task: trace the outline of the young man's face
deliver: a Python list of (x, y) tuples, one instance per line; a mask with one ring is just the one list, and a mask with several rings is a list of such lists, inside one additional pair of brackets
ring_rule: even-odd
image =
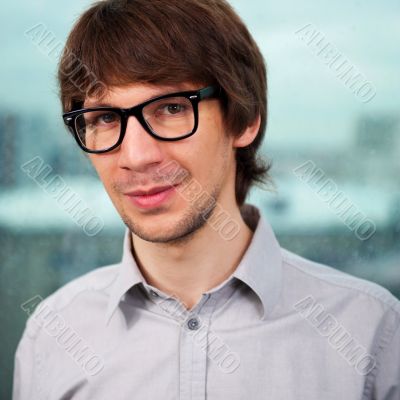
[[(219, 99), (208, 99), (199, 102), (199, 125), (195, 134), (182, 140), (169, 142), (156, 140), (146, 132), (135, 117), (129, 117), (125, 136), (121, 146), (111, 152), (103, 154), (91, 154), (90, 158), (110, 197), (125, 223), (134, 234), (147, 241), (158, 242), (167, 242), (182, 239), (205, 224), (204, 213), (210, 205), (210, 197), (218, 201), (219, 205), (228, 211), (236, 205), (234, 184), (235, 176), (234, 139), (225, 134)], [(200, 85), (186, 84), (171, 87), (134, 84), (128, 86), (111, 88), (106, 97), (101, 99), (101, 103), (123, 108), (128, 108), (160, 95), (186, 90), (200, 89)], [(149, 207), (143, 207), (135, 202), (131, 192), (138, 190), (147, 190), (157, 186), (175, 185), (180, 184), (159, 204)], [(183, 194), (184, 187), (194, 181), (201, 186), (201, 191), (207, 193), (194, 203)], [(87, 98), (84, 107), (97, 106), (96, 98)]]

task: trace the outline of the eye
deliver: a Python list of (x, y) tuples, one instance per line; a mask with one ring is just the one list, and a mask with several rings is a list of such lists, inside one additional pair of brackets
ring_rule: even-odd
[(97, 112), (92, 112), (86, 113), (84, 117), (85, 119), (85, 124), (88, 129), (98, 129), (112, 127), (119, 123), (119, 115), (114, 112), (108, 111), (99, 111)]
[(116, 121), (117, 119), (117, 115), (114, 113), (105, 113), (100, 115), (99, 115), (94, 122), (95, 122), (95, 124), (101, 123), (99, 124), (110, 124)]
[(171, 100), (171, 98), (168, 103), (164, 101), (154, 105), (154, 110), (153, 108), (152, 114), (159, 117), (182, 116), (188, 113), (190, 106), (190, 102), (188, 105), (186, 99), (177, 99), (179, 98)]
[(154, 114), (158, 116), (162, 116), (167, 117), (173, 115), (178, 115), (183, 114), (187, 111), (187, 107), (185, 104), (179, 103), (165, 103), (163, 104), (159, 104), (159, 106), (154, 110)]
[(177, 114), (185, 111), (185, 106), (181, 104), (175, 103), (173, 104), (169, 104), (165, 106), (165, 112), (171, 114)]
[(150, 103), (143, 109), (143, 114), (147, 120), (151, 120), (154, 125), (154, 118), (160, 121), (179, 120), (184, 118), (188, 118), (192, 113), (192, 106), (190, 100), (184, 97), (176, 96), (174, 97), (170, 97), (163, 99), (157, 100)]

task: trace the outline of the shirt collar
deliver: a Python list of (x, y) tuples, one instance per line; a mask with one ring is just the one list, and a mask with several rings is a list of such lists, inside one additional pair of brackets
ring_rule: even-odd
[[(282, 259), (281, 250), (273, 231), (270, 225), (265, 218), (258, 207), (246, 202), (240, 209), (243, 218), (246, 223), (254, 232), (251, 242), (232, 276), (240, 280), (250, 287), (256, 294), (260, 300), (262, 305), (261, 319), (265, 320), (268, 314), (276, 304), (280, 294), (282, 282)], [(108, 322), (125, 294), (134, 286), (140, 283), (148, 285), (139, 268), (133, 255), (132, 248), (131, 235), (128, 227), (125, 232), (123, 247), (123, 254), (118, 273), (115, 280), (112, 285), (108, 304), (106, 312), (106, 321)]]
[(108, 323), (112, 315), (116, 309), (124, 295), (134, 286), (140, 283), (147, 283), (140, 270), (133, 255), (132, 248), (131, 234), (130, 230), (126, 227), (123, 244), (123, 253), (121, 262), (118, 269), (118, 273), (111, 287), (110, 295), (106, 312), (106, 322)]
[(262, 305), (261, 319), (265, 320), (274, 307), (277, 303), (281, 292), (282, 280), (282, 259), (281, 248), (269, 223), (260, 211), (260, 209), (252, 204), (247, 203), (242, 206), (241, 210), (242, 216), (245, 221), (254, 232), (251, 242), (233, 275), (251, 288), (256, 294), (260, 300)]

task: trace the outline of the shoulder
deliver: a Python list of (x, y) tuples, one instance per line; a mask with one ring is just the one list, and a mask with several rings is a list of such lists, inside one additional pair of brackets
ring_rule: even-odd
[(332, 349), (336, 350), (335, 354), (346, 360), (361, 375), (366, 375), (363, 398), (369, 398), (373, 390), (380, 394), (379, 398), (386, 397), (389, 392), (395, 391), (399, 381), (400, 371), (400, 301), (386, 289), (380, 285), (338, 270), (327, 265), (312, 261), (282, 248), (282, 299), (286, 313), (289, 307), (291, 317), (295, 314), (308, 323), (300, 325), (306, 331), (305, 341), (310, 340), (315, 344), (319, 341), (329, 344)]
[(44, 299), (36, 296), (40, 301), (36, 301), (37, 306), (31, 314), (26, 324), (24, 335), (36, 340), (36, 338), (42, 328), (52, 324), (52, 321), (63, 320), (71, 318), (77, 319), (84, 318), (89, 314), (94, 320), (102, 318), (104, 311), (107, 306), (110, 289), (118, 274), (120, 264), (116, 264), (98, 268), (74, 279), (60, 288)]
[(400, 302), (390, 291), (378, 284), (368, 280), (359, 278), (324, 264), (309, 260), (285, 249), (281, 248), (283, 263), (284, 286), (296, 294), (298, 299), (308, 299), (309, 306), (318, 304), (331, 311), (345, 319), (352, 318), (362, 323), (370, 322), (378, 324), (391, 319), (394, 330), (400, 323)]
[(44, 300), (55, 309), (60, 310), (67, 307), (76, 300), (77, 297), (84, 295), (88, 292), (101, 295), (107, 296), (110, 287), (116, 278), (119, 268), (119, 264), (115, 264), (97, 268), (73, 280), (61, 287)]

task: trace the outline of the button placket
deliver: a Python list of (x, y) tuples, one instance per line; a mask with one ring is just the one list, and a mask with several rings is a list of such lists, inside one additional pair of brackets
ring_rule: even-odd
[(180, 400), (204, 400), (206, 395), (207, 354), (209, 322), (216, 303), (215, 299), (208, 293), (203, 295), (203, 299), (199, 303), (189, 314), (182, 327), (180, 338)]

